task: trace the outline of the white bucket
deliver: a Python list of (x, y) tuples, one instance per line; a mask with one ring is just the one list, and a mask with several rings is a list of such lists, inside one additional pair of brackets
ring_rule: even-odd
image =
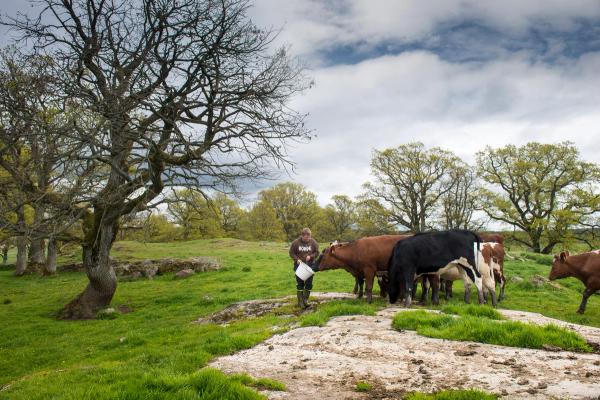
[(314, 271), (306, 264), (300, 261), (298, 267), (295, 272), (296, 276), (302, 280), (305, 281), (311, 277), (313, 274), (314, 276)]

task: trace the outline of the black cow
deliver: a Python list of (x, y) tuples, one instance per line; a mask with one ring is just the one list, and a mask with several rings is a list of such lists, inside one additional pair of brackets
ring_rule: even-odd
[(389, 272), (390, 285), (389, 289), (390, 303), (396, 303), (401, 290), (405, 290), (405, 306), (410, 308), (414, 277), (428, 273), (441, 273), (447, 268), (458, 266), (460, 271), (477, 286), (479, 302), (483, 302), (482, 284), (481, 275), (476, 267), (475, 256), (475, 249), (479, 250), (480, 240), (476, 233), (466, 230), (452, 230), (437, 232), (421, 233), (398, 242), (394, 247), (390, 261)]

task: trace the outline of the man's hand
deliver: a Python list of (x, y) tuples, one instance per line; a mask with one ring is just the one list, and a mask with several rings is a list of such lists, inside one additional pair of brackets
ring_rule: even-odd
[(307, 257), (306, 255), (306, 260), (307, 264), (311, 259), (311, 256), (309, 255)]

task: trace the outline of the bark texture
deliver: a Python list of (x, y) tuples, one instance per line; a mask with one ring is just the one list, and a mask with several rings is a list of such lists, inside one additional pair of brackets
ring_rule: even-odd
[(28, 264), (27, 259), (27, 242), (24, 236), (17, 238), (17, 251), (16, 266), (15, 275), (20, 276), (24, 275), (27, 269)]
[(55, 238), (50, 238), (48, 242), (47, 253), (46, 263), (45, 264), (44, 275), (55, 275), (57, 268), (57, 244)]

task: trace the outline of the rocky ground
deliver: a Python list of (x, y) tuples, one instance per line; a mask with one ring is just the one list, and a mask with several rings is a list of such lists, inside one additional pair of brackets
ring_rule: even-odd
[[(585, 354), (562, 351), (525, 349), (427, 338), (410, 331), (399, 332), (391, 328), (391, 321), (396, 312), (412, 312), (398, 307), (387, 307), (374, 316), (348, 316), (332, 318), (325, 327), (298, 328), (272, 338), (248, 350), (214, 360), (210, 365), (229, 373), (245, 372), (256, 377), (267, 377), (286, 383), (287, 392), (267, 392), (269, 399), (394, 399), (412, 391), (432, 392), (444, 389), (475, 388), (498, 394), (511, 399), (544, 399), (549, 398), (596, 399), (600, 397), (600, 354)], [(553, 323), (575, 330), (591, 342), (600, 344), (600, 329), (567, 323), (526, 312), (501, 310), (503, 314), (510, 319), (542, 324)], [(360, 393), (355, 390), (358, 381), (368, 382), (374, 386), (368, 393)], [(326, 297), (339, 297), (337, 293)]]

